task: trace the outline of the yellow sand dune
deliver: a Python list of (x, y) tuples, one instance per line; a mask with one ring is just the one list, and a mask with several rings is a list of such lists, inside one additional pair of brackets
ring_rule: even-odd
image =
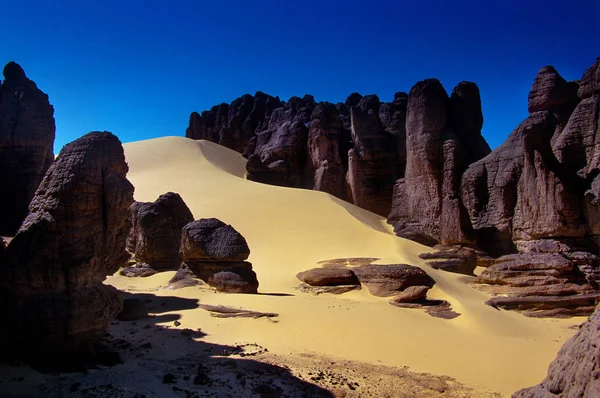
[[(273, 353), (319, 353), (329, 356), (393, 366), (407, 366), (416, 371), (447, 375), (473, 387), (509, 394), (520, 388), (537, 383), (544, 377), (548, 366), (560, 347), (575, 331), (568, 327), (582, 322), (583, 318), (564, 320), (532, 319), (512, 312), (498, 311), (484, 304), (486, 296), (468, 286), (469, 277), (434, 270), (418, 258), (418, 254), (429, 249), (416, 243), (396, 237), (383, 218), (321, 192), (277, 187), (244, 180), (245, 159), (238, 153), (206, 141), (195, 141), (180, 137), (168, 137), (126, 144), (125, 151), (130, 170), (128, 177), (135, 187), (135, 200), (153, 202), (160, 194), (170, 191), (179, 193), (191, 209), (196, 219), (214, 217), (233, 225), (247, 240), (251, 250), (250, 258), (260, 282), (260, 295), (215, 294), (195, 287), (172, 291), (163, 288), (174, 272), (169, 272), (142, 279), (112, 276), (107, 281), (121, 289), (151, 291), (155, 294), (198, 298), (204, 304), (218, 304), (279, 313), (279, 323), (250, 319), (218, 319), (199, 309), (180, 311), (182, 327), (200, 328), (209, 335), (204, 340), (224, 344), (255, 342), (266, 347)], [(392, 307), (385, 299), (373, 297), (364, 290), (337, 296), (328, 295), (314, 296), (297, 291), (296, 273), (316, 266), (318, 261), (339, 257), (378, 257), (381, 263), (408, 263), (425, 269), (438, 283), (429, 293), (430, 297), (447, 299), (461, 316), (452, 320), (433, 318), (423, 311)]]

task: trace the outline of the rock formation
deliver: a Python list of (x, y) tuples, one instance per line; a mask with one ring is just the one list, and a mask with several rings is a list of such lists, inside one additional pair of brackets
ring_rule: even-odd
[(193, 215), (178, 193), (169, 192), (162, 195), (154, 202), (134, 202), (131, 207), (132, 219), (132, 226), (127, 239), (127, 249), (132, 252), (136, 261), (147, 264), (154, 269), (165, 269), (177, 267), (182, 263), (179, 254), (181, 239), (181, 231), (184, 226), (194, 220)]
[(588, 315), (594, 310), (596, 303), (600, 298), (600, 294), (591, 286), (577, 267), (575, 263), (563, 255), (555, 253), (520, 253), (503, 256), (495, 260), (493, 264), (481, 273), (475, 281), (474, 287), (497, 296), (491, 298), (487, 303), (497, 308), (521, 310), (524, 315), (537, 317), (548, 316), (569, 316)]
[[(351, 94), (345, 102), (334, 105), (326, 102), (316, 103), (312, 96), (292, 97), (287, 103), (258, 92), (254, 97), (247, 94), (228, 105), (222, 104), (200, 114), (193, 112), (185, 136), (195, 139), (208, 139), (243, 153), (248, 159), (247, 168), (249, 180), (276, 185), (321, 190), (387, 217), (391, 206), (391, 195), (395, 180), (403, 175), (406, 155), (405, 138), (406, 93), (397, 93), (392, 103), (380, 103), (376, 96), (362, 96), (357, 93)], [(247, 114), (251, 102), (254, 110)]]
[(235, 293), (257, 293), (258, 281), (250, 263), (246, 261), (250, 254), (250, 250), (244, 237), (231, 226), (226, 224), (215, 218), (202, 219), (188, 223), (182, 230), (180, 255), (185, 264), (197, 276), (219, 291)]
[(472, 275), (477, 265), (477, 251), (471, 248), (451, 245), (437, 245), (433, 248), (438, 251), (431, 253), (423, 253), (419, 255), (420, 258), (428, 260), (428, 264), (433, 268), (437, 269), (441, 269), (445, 271), (468, 275)]
[(14, 62), (10, 62), (5, 67), (3, 72), (5, 79), (0, 87), (0, 170), (2, 174), (2, 182), (0, 186), (0, 208), (2, 212), (0, 219), (0, 235), (13, 236), (17, 231), (28, 213), (28, 207), (38, 186), (54, 159), (53, 146), (55, 133), (54, 110), (50, 104), (47, 95), (37, 88), (36, 84), (27, 78), (22, 68)]
[(361, 288), (361, 284), (365, 285), (371, 294), (380, 297), (391, 297), (389, 303), (395, 306), (404, 308), (423, 309), (431, 316), (447, 319), (451, 319), (461, 315), (453, 311), (449, 303), (443, 300), (428, 300), (426, 296), (428, 291), (436, 282), (422, 269), (414, 266), (403, 264), (384, 264), (378, 265), (372, 264), (378, 258), (343, 258), (318, 262), (323, 266), (298, 273), (297, 278), (302, 282), (297, 289), (303, 292), (317, 294), (329, 293), (334, 294), (341, 294)]
[(582, 324), (578, 333), (564, 345), (559, 352), (556, 359), (550, 364), (547, 377), (538, 385), (518, 391), (514, 394), (512, 398), (530, 398), (561, 397), (565, 398), (592, 397), (600, 396), (600, 379), (597, 372), (600, 367), (600, 347), (598, 330), (600, 329), (600, 307), (590, 317), (586, 322)]
[(348, 173), (347, 178), (351, 199), (354, 204), (384, 217), (388, 215), (391, 209), (394, 184), (399, 177), (401, 168), (397, 149), (396, 138), (385, 130), (379, 116), (379, 109), (381, 104), (378, 97), (374, 95), (362, 97), (357, 106), (350, 108), (351, 120), (351, 135), (353, 142), (353, 148), (348, 151)]
[(122, 302), (117, 290), (102, 283), (104, 279), (126, 263), (129, 256), (125, 249), (127, 235), (130, 227), (130, 206), (133, 201), (133, 187), (125, 177), (128, 170), (121, 144), (117, 137), (108, 132), (92, 132), (64, 147), (42, 181), (29, 207), (30, 212), (16, 235), (8, 245), (0, 267), (0, 302), (5, 309), (5, 325), (4, 329), (23, 355), (33, 354), (38, 358), (48, 353), (47, 359), (53, 360), (54, 356), (90, 350), (106, 332), (111, 318), (121, 310)]
[(471, 244), (474, 238), (468, 215), (463, 205), (460, 195), (460, 180), (463, 172), (472, 162), (481, 158), (489, 153), (489, 147), (481, 135), (482, 118), (479, 91), (474, 83), (462, 82), (454, 90), (450, 99), (440, 82), (435, 79), (428, 79), (417, 83), (409, 92), (406, 126), (406, 169), (404, 177), (397, 181), (394, 189), (392, 210), (387, 220), (398, 235), (429, 245), (438, 243), (451, 244)]

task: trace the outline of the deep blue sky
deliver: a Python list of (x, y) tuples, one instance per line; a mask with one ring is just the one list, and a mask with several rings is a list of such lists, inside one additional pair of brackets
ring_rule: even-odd
[(55, 149), (91, 130), (110, 130), (126, 142), (167, 135), (185, 135), (189, 114), (258, 90), (287, 99), (293, 95), (313, 94), (317, 101), (341, 102), (353, 91), (378, 94), (382, 100), (390, 101), (395, 91), (408, 91), (418, 80), (436, 76), (449, 92), (461, 80), (475, 81), (481, 89), (484, 115), (484, 135), (494, 149), (527, 114), (527, 95), (538, 68), (551, 63), (567, 80), (578, 79), (600, 53), (600, 0), (441, 1), (358, 0), (235, 0), (190, 1), (0, 0), (0, 64), (13, 60), (21, 64), (30, 78), (49, 95), (55, 110), (57, 132)]

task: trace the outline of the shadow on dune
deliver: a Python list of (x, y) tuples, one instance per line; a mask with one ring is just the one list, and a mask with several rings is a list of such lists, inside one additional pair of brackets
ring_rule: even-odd
[(373, 213), (368, 212), (367, 210), (361, 209), (349, 203), (331, 195), (329, 195), (330, 199), (334, 202), (342, 207), (351, 215), (359, 221), (368, 226), (380, 232), (388, 234), (390, 233), (386, 226), (386, 222), (382, 218), (382, 217)]
[(139, 398), (144, 397), (198, 397), (202, 396), (239, 397), (334, 397), (330, 392), (296, 377), (285, 367), (259, 361), (261, 355), (267, 355), (268, 349), (251, 342), (244, 342), (233, 346), (210, 343), (200, 340), (208, 335), (199, 329), (186, 328), (185, 319), (177, 314), (163, 314), (167, 312), (198, 308), (199, 300), (174, 297), (163, 297), (145, 293), (126, 294), (126, 297), (142, 299), (148, 310), (149, 316), (135, 321), (125, 322), (113, 321), (101, 344), (108, 349), (121, 355), (122, 363), (112, 366), (101, 366), (78, 373), (58, 374), (38, 374), (29, 367), (0, 364), (0, 397), (62, 397), (66, 396)]

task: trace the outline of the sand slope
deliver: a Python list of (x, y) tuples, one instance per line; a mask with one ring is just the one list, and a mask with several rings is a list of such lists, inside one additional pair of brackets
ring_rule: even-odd
[[(180, 310), (182, 328), (203, 328), (205, 342), (224, 344), (255, 342), (277, 354), (317, 353), (322, 355), (389, 366), (407, 366), (416, 371), (447, 375), (481, 390), (497, 391), (507, 394), (540, 381), (561, 345), (576, 332), (571, 326), (581, 323), (583, 318), (564, 320), (531, 319), (515, 313), (498, 311), (483, 304), (487, 296), (466, 285), (470, 278), (431, 269), (417, 255), (429, 249), (416, 243), (396, 237), (383, 218), (321, 192), (277, 187), (244, 180), (245, 160), (240, 154), (207, 141), (195, 141), (180, 137), (168, 137), (125, 144), (126, 157), (130, 167), (128, 177), (135, 187), (135, 200), (152, 201), (169, 190), (179, 193), (197, 218), (215, 217), (233, 225), (247, 240), (251, 250), (250, 258), (260, 282), (260, 295), (216, 294), (206, 290), (190, 288), (173, 291), (162, 288), (174, 273), (169, 272), (141, 279), (112, 276), (107, 282), (121, 289), (133, 291), (149, 291), (153, 294), (197, 298), (204, 304), (219, 304), (280, 313), (277, 323), (259, 319), (217, 319), (200, 309)], [(452, 320), (434, 319), (423, 311), (397, 308), (363, 290), (339, 296), (314, 296), (297, 291), (296, 273), (316, 266), (318, 261), (339, 257), (378, 257), (384, 263), (407, 263), (424, 268), (437, 282), (429, 297), (447, 299), (461, 316)]]

